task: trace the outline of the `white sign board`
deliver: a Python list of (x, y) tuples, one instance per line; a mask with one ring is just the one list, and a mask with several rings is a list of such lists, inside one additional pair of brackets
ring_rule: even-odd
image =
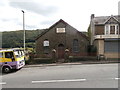
[(49, 46), (49, 41), (44, 41), (43, 44), (43, 46)]
[(57, 28), (56, 31), (58, 33), (65, 33), (65, 28)]

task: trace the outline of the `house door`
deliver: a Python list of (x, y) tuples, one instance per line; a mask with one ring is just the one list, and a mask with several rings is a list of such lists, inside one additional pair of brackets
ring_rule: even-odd
[(59, 44), (58, 47), (58, 58), (60, 59), (64, 59), (65, 50), (64, 49), (64, 45), (63, 44)]

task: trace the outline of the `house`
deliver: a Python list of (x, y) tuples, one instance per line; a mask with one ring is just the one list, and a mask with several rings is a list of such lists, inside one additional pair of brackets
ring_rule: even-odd
[(119, 46), (120, 40), (120, 35), (119, 37), (120, 31), (120, 17), (119, 15), (113, 16), (114, 15), (109, 16), (105, 16), (95, 17), (94, 13), (93, 15), (92, 13), (91, 18), (90, 26), (91, 30), (90, 28), (91, 32), (91, 42), (90, 40), (91, 45), (94, 45), (97, 49), (97, 56), (99, 57), (101, 56), (107, 58), (105, 59), (110, 58), (119, 58), (120, 50)]
[[(37, 57), (43, 57), (47, 58), (46, 57), (50, 58), (54, 57), (58, 59), (65, 59), (66, 55), (65, 57), (66, 54), (70, 56), (86, 56), (87, 54), (87, 46), (89, 45), (89, 41), (87, 36), (77, 30), (66, 22), (61, 19), (49, 28), (44, 30), (45, 31), (41, 33), (36, 39), (36, 51)], [(53, 54), (54, 52), (54, 56)]]

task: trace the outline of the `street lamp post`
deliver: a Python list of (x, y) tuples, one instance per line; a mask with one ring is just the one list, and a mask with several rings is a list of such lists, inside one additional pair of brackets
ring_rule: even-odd
[(23, 14), (23, 25), (24, 37), (24, 54), (25, 52), (25, 22), (24, 13), (26, 13), (22, 10), (21, 10)]

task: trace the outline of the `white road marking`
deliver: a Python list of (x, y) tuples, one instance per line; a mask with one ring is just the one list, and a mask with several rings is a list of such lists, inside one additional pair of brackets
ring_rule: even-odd
[(114, 78), (115, 80), (119, 80), (120, 78)]
[(7, 83), (5, 82), (0, 82), (0, 85), (5, 85)]
[(62, 82), (77, 82), (82, 81), (86, 81), (86, 79), (72, 79), (70, 80), (52, 80), (40, 81), (32, 81), (32, 83), (49, 83)]

